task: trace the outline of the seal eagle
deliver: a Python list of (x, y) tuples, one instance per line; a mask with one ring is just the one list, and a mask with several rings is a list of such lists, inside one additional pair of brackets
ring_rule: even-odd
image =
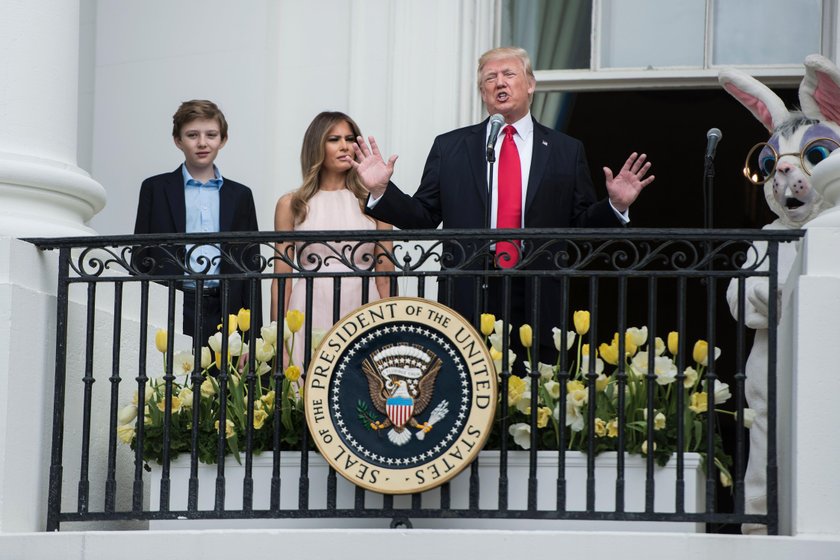
[(414, 418), (423, 412), (431, 401), (436, 380), (441, 368), (442, 362), (435, 354), (416, 345), (400, 344), (392, 344), (379, 349), (362, 363), (362, 370), (367, 378), (370, 397), (375, 408), (387, 418), (383, 421), (370, 422), (370, 427), (375, 430), (391, 429), (387, 434), (390, 441), (399, 447), (411, 440), (411, 432), (406, 427), (417, 428), (417, 438), (422, 440), (437, 422), (448, 413), (448, 404), (445, 399), (433, 410), (428, 421), (421, 424)]

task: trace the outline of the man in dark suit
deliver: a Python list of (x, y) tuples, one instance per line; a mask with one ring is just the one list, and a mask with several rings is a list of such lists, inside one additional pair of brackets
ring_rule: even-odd
[[(444, 228), (521, 227), (527, 228), (618, 227), (628, 223), (627, 210), (642, 189), (653, 181), (653, 176), (645, 177), (650, 167), (645, 155), (632, 154), (617, 175), (604, 167), (609, 200), (596, 201), (583, 147), (579, 141), (542, 125), (531, 117), (529, 107), (536, 83), (527, 52), (519, 48), (499, 48), (486, 52), (479, 60), (478, 87), (489, 114), (503, 116), (505, 124), (494, 147), (498, 162), (494, 169), (490, 224), (486, 224), (489, 168), (485, 154), (491, 127), (489, 120), (437, 136), (431, 149), (419, 188), (413, 196), (405, 195), (391, 181), (396, 155), (385, 162), (373, 138), (369, 138), (370, 147), (359, 137), (355, 167), (370, 193), (368, 212), (373, 216), (403, 229), (436, 227), (442, 222)], [(551, 328), (566, 311), (560, 308), (559, 295), (552, 281), (541, 283), (539, 337), (543, 349), (552, 351)], [(444, 288), (440, 299), (474, 321), (477, 310), (475, 282), (457, 282), (452, 291), (452, 301), (448, 303)], [(515, 282), (512, 290), (511, 321), (514, 325), (529, 322), (531, 302), (530, 283), (517, 287)], [(528, 248), (514, 242), (501, 251), (497, 243), (495, 265), (504, 269), (527, 257)], [(494, 296), (492, 285), (487, 310), (502, 315), (501, 298)], [(528, 268), (550, 268), (547, 258), (529, 264)], [(510, 157), (505, 157), (505, 141), (509, 147)], [(540, 355), (547, 361), (553, 356)], [(513, 196), (513, 210), (508, 210)]]
[[(246, 186), (223, 177), (214, 163), (219, 151), (227, 141), (227, 123), (222, 113), (213, 102), (202, 100), (183, 102), (173, 117), (173, 138), (176, 145), (184, 154), (185, 162), (174, 171), (148, 178), (141, 185), (134, 233), (180, 233), (257, 232), (258, 228), (252, 191)], [(241, 272), (239, 265), (254, 269), (259, 247), (247, 244), (180, 246), (172, 246), (137, 250), (133, 256), (132, 265), (140, 272), (162, 275), (181, 275), (191, 271), (210, 274), (227, 274)], [(224, 313), (236, 314), (240, 308), (252, 310), (252, 324), (260, 327), (261, 307), (259, 284), (256, 285), (255, 299), (251, 301), (250, 286), (247, 281), (229, 281), (227, 307), (223, 310), (221, 304), (223, 284), (214, 279), (204, 282), (201, 299), (197, 302), (196, 281), (188, 278), (177, 286), (184, 291), (183, 328), (185, 334), (193, 336), (199, 304), (201, 308), (201, 324), (198, 331), (203, 345), (214, 332)], [(222, 253), (233, 258), (222, 258)]]

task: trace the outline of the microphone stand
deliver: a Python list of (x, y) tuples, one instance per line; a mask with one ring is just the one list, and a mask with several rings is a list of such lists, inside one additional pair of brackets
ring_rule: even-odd
[(714, 178), (715, 174), (714, 155), (708, 154), (705, 158), (704, 183), (704, 229), (713, 229), (714, 187)]
[[(495, 149), (493, 150), (488, 150), (486, 154), (486, 158), (489, 165), (489, 171), (487, 195), (485, 208), (484, 227), (489, 232), (491, 225), (492, 201), (492, 195), (494, 175), (494, 168), (496, 160)], [(488, 273), (491, 263), (491, 253), (488, 245), (484, 260), (484, 273), (482, 287), (482, 304), (481, 313), (488, 312), (489, 306), (489, 278)]]
[[(714, 160), (714, 154), (707, 153), (705, 158), (704, 181), (704, 229), (709, 230), (713, 228), (713, 217), (714, 191), (713, 193), (715, 171)], [(703, 243), (706, 253), (707, 259), (712, 251), (712, 242), (708, 239)], [(707, 286), (712, 283), (712, 277), (709, 276), (700, 281)], [(706, 263), (706, 269), (713, 271), (713, 263), (711, 259)]]

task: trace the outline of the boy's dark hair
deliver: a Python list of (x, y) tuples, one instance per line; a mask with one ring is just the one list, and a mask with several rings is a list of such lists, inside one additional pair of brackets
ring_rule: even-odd
[(226, 139), (228, 134), (228, 125), (222, 112), (215, 103), (208, 100), (191, 100), (183, 102), (173, 116), (173, 137), (179, 138), (182, 127), (187, 123), (196, 119), (216, 119), (220, 127), (220, 133), (222, 140)]

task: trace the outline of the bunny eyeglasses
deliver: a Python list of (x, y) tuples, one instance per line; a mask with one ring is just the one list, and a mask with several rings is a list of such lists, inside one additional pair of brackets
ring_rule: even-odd
[(801, 169), (809, 176), (814, 167), (829, 156), (833, 151), (840, 147), (840, 142), (830, 138), (816, 138), (808, 143), (800, 152), (791, 152), (779, 154), (771, 144), (764, 142), (758, 143), (751, 148), (745, 161), (743, 172), (744, 176), (752, 183), (756, 185), (762, 185), (774, 176), (779, 160), (786, 156), (794, 156), (799, 158)]

